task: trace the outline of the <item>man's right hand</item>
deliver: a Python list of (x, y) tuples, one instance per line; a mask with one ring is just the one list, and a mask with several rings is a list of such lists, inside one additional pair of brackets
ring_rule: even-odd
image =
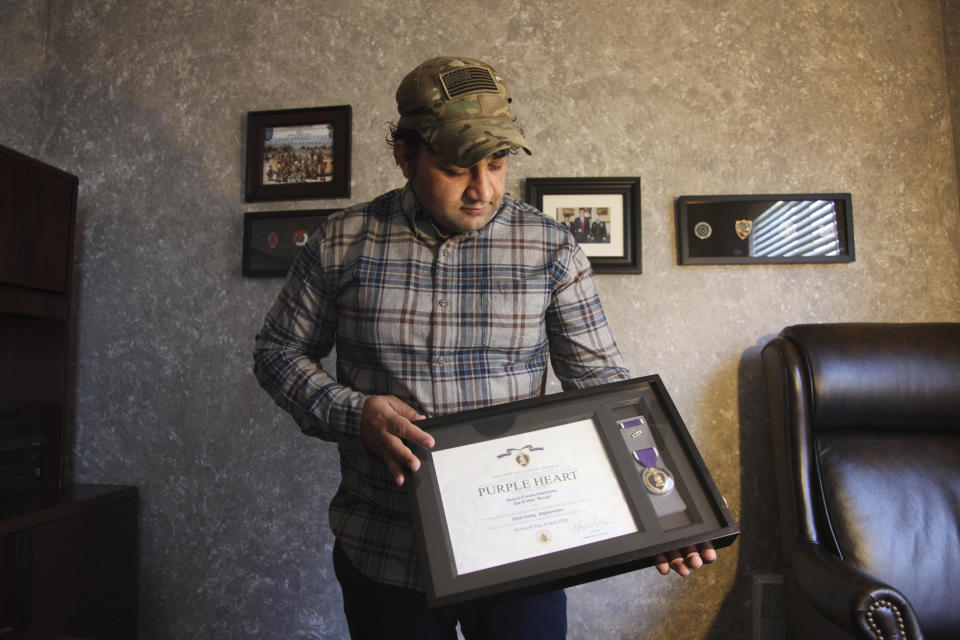
[(420, 464), (419, 460), (405, 444), (403, 438), (430, 449), (435, 443), (434, 438), (411, 422), (426, 418), (400, 399), (392, 395), (369, 396), (363, 407), (360, 429), (361, 441), (369, 452), (381, 458), (393, 477), (397, 486), (402, 486), (404, 482), (403, 466), (407, 466), (413, 471), (418, 471)]

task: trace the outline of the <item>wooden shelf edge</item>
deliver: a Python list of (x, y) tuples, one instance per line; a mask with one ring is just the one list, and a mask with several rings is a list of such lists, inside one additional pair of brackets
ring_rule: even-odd
[(5, 504), (0, 522), (0, 536), (24, 530), (103, 506), (138, 498), (138, 488), (134, 486), (120, 485), (70, 484), (58, 489), (42, 489), (24, 494), (4, 497), (4, 502), (16, 499), (16, 508), (7, 513), (9, 506)]
[(48, 292), (0, 283), (0, 313), (32, 316), (57, 320), (67, 320), (69, 304), (66, 296), (61, 293)]

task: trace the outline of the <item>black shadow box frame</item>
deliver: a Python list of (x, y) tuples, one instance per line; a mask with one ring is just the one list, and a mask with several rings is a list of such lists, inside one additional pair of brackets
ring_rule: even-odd
[[(589, 259), (595, 273), (642, 273), (641, 202), (641, 185), (639, 177), (589, 177), (585, 178), (526, 178), (526, 200), (546, 215), (571, 228), (581, 247)], [(574, 229), (577, 213), (581, 208), (589, 210), (592, 228), (590, 233)], [(600, 221), (603, 225), (598, 228), (593, 225)]]
[(284, 277), (301, 247), (327, 216), (340, 209), (316, 209), (267, 212), (245, 212), (244, 217), (242, 263), (242, 275), (250, 277)]
[[(408, 474), (406, 485), (411, 496), (428, 607), (434, 608), (562, 588), (650, 566), (656, 555), (711, 540), (717, 549), (731, 544), (740, 532), (659, 376), (654, 375), (421, 421), (417, 424), (434, 436), (436, 443), (431, 451), (413, 444), (412, 448), (422, 464), (418, 472)], [(458, 573), (433, 456), (443, 450), (525, 434), (534, 445), (537, 431), (583, 419), (592, 420), (605, 453), (638, 529), (634, 532), (474, 571)], [(642, 415), (663, 464), (672, 473), (676, 483), (669, 496), (658, 496), (645, 489), (640, 468), (631, 451), (631, 441), (619, 422)], [(663, 498), (681, 501), (682, 509), (663, 516), (655, 500)]]
[(245, 193), (246, 202), (325, 198), (345, 198), (350, 196), (352, 108), (348, 105), (338, 106), (249, 112), (247, 118), (246, 184)]
[(706, 196), (687, 195), (676, 197), (675, 205), (678, 265), (726, 264), (784, 264), (853, 262), (855, 258), (851, 193), (802, 193), (791, 194), (710, 195)]

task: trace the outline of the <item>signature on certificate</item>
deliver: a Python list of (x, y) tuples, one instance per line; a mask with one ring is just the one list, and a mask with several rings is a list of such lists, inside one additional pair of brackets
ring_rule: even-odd
[(574, 532), (581, 533), (586, 530), (609, 526), (614, 523), (608, 519), (594, 516), (592, 517), (578, 519), (573, 525)]

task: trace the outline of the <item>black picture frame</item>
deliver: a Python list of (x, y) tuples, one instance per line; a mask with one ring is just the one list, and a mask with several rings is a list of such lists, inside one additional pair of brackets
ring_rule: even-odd
[[(591, 264), (595, 273), (642, 273), (641, 192), (641, 181), (639, 177), (608, 177), (562, 178), (526, 178), (526, 200), (546, 215), (570, 227)], [(589, 235), (577, 228), (581, 209), (589, 209)], [(601, 229), (596, 226), (597, 221), (603, 224)]]
[(676, 198), (675, 204), (678, 265), (841, 263), (853, 262), (855, 258), (851, 193), (798, 193), (789, 194), (709, 195), (684, 195)]
[(247, 140), (245, 197), (247, 202), (326, 198), (345, 198), (350, 196), (352, 108), (348, 105), (249, 112), (247, 116)]
[(340, 209), (314, 209), (310, 210), (277, 211), (271, 212), (245, 212), (244, 219), (242, 261), (242, 275), (249, 277), (280, 277), (285, 276), (300, 247), (319, 226), (327, 216)]
[[(435, 608), (562, 588), (650, 566), (658, 554), (708, 541), (718, 548), (732, 544), (740, 532), (659, 376), (655, 375), (420, 421), (418, 425), (434, 436), (436, 446), (428, 450), (413, 444), (411, 448), (422, 464), (416, 473), (408, 472), (406, 485), (411, 498), (428, 607)], [(477, 443), (499, 447), (502, 439), (520, 436), (534, 456), (543, 455), (535, 447), (539, 431), (578, 420), (592, 420), (607, 458), (637, 525), (635, 532), (466, 572), (458, 571), (434, 457), (447, 450)], [(661, 466), (672, 473), (675, 483), (671, 492), (661, 496), (646, 489), (643, 470), (631, 451), (637, 433), (656, 445)]]

